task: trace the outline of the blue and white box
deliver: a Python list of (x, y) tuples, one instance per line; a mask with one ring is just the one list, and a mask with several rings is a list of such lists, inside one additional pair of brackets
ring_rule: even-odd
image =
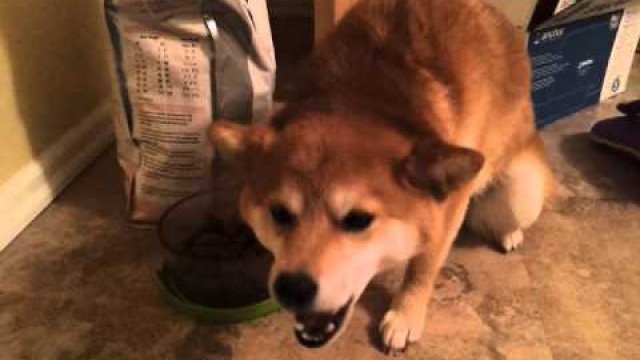
[(636, 48), (640, 35), (640, 0), (585, 0), (561, 12), (535, 29), (529, 36), (528, 45), (532, 63), (533, 77), (532, 94), (536, 116), (536, 124), (541, 127), (584, 108), (621, 93), (626, 90)]

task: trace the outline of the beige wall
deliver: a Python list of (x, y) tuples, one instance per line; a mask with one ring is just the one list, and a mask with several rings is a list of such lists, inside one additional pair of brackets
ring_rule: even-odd
[[(332, 29), (335, 24), (348, 9), (359, 0), (314, 0), (315, 10), (316, 41), (320, 40)], [(524, 30), (528, 25), (538, 0), (485, 0), (503, 12), (508, 19), (515, 25)], [(572, 3), (576, 0), (562, 0), (563, 3)]]
[(106, 32), (104, 25), (101, 0), (0, 0), (0, 185), (53, 143), (106, 99), (110, 91)]
[(337, 22), (352, 6), (356, 4), (359, 0), (314, 0), (315, 22), (315, 34), (316, 42), (320, 41), (327, 33), (331, 31)]
[(507, 18), (515, 25), (524, 30), (528, 25), (538, 0), (486, 0), (504, 13)]

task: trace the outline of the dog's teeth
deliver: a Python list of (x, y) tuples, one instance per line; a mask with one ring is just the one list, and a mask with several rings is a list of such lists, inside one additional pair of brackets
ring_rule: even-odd
[(327, 333), (331, 333), (335, 331), (336, 327), (336, 326), (333, 322), (329, 322), (326, 327), (325, 330)]
[(295, 330), (302, 332), (304, 329), (305, 328), (303, 324), (301, 323), (296, 323), (295, 326)]
[(322, 336), (320, 335), (313, 335), (304, 331), (303, 331), (299, 333), (301, 334), (300, 335), (303, 340), (315, 342), (319, 342), (322, 340)]

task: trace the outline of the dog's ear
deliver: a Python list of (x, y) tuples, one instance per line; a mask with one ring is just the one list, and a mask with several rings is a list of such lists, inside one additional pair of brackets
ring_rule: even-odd
[(418, 141), (414, 145), (410, 155), (406, 158), (403, 167), (403, 172), (406, 179), (411, 186), (427, 191), (438, 201), (443, 201), (452, 192), (460, 188), (474, 178), (485, 164), (483, 155), (473, 150), (448, 144), (438, 140), (425, 139)]
[(249, 151), (256, 151), (263, 150), (272, 144), (276, 136), (274, 130), (265, 125), (246, 126), (226, 121), (217, 121), (213, 123), (210, 132), (210, 138), (218, 154), (226, 161), (232, 161), (236, 160)]

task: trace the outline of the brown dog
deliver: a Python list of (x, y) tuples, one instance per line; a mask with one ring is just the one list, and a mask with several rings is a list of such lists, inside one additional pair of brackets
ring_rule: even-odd
[(409, 261), (406, 279), (380, 326), (383, 343), (391, 351), (403, 350), (408, 343), (419, 339), (422, 333), (427, 306), (437, 275), (466, 216), (469, 226), (494, 238), (510, 251), (522, 242), (522, 230), (532, 224), (539, 215), (553, 181), (535, 128), (530, 95), (530, 70), (523, 37), (497, 11), (480, 0), (368, 0), (356, 5), (313, 55), (298, 82), (298, 96), (267, 126), (246, 128), (219, 121), (212, 129), (212, 140), (221, 154), (236, 161), (244, 180), (240, 204), (243, 217), (252, 226), (261, 242), (274, 253), (276, 259), (271, 276), (272, 291), (281, 304), (296, 315), (295, 332), (300, 343), (308, 347), (321, 347), (337, 336), (351, 313), (353, 306), (372, 277), (383, 269)]

